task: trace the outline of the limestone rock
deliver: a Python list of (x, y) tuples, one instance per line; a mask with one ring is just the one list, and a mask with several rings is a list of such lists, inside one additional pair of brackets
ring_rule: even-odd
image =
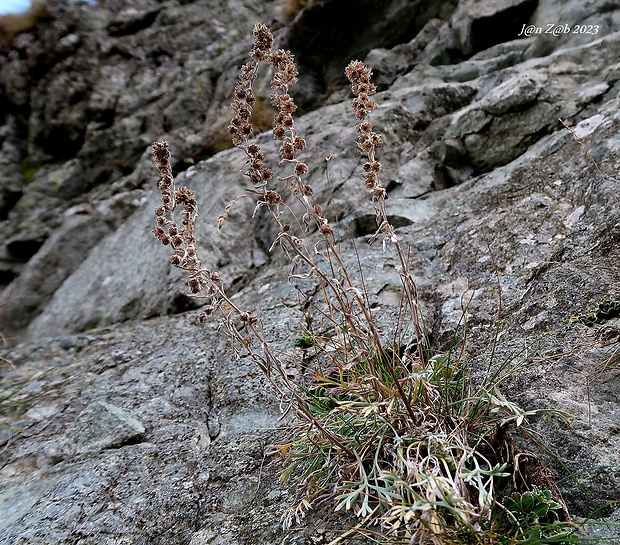
[(58, 440), (58, 447), (53, 456), (55, 462), (65, 459), (91, 453), (97, 453), (103, 449), (119, 448), (126, 444), (138, 442), (144, 437), (145, 429), (141, 422), (133, 416), (113, 405), (103, 402), (96, 402), (88, 407), (79, 415), (77, 419)]
[[(57, 1), (50, 18), (16, 37), (11, 48), (0, 52), (0, 212), (0, 281), (11, 282), (0, 299), (0, 329), (14, 344), (2, 349), (0, 384), (0, 542), (30, 545), (45, 543), (261, 544), (329, 542), (336, 534), (317, 536), (316, 526), (338, 528), (338, 521), (319, 509), (290, 534), (281, 530), (280, 517), (295, 495), (278, 481), (279, 461), (267, 454), (283, 437), (279, 402), (249, 358), (238, 358), (216, 324), (196, 324), (198, 301), (187, 296), (184, 278), (168, 262), (169, 252), (152, 237), (157, 177), (149, 146), (153, 139), (169, 140), (176, 180), (196, 191), (199, 205), (198, 252), (206, 267), (219, 269), (235, 303), (259, 315), (275, 350), (285, 355), (292, 375), (304, 372), (304, 356), (294, 342), (306, 312), (288, 279), (290, 268), (281, 253), (268, 251), (277, 233), (249, 199), (238, 202), (220, 232), (216, 217), (245, 188), (243, 153), (226, 149), (228, 106), (238, 67), (245, 61), (254, 22), (271, 24), (278, 44), (296, 49), (302, 70), (296, 126), (308, 144), (301, 157), (310, 167), (306, 179), (338, 229), (345, 262), (353, 271), (361, 261), (369, 299), (386, 336), (398, 307), (400, 285), (395, 256), (365, 243), (376, 229), (373, 209), (361, 177), (362, 161), (355, 148), (355, 120), (339, 73), (353, 54), (366, 57), (377, 73), (380, 89), (372, 121), (386, 144), (377, 150), (388, 195), (387, 212), (409, 253), (434, 349), (447, 351), (461, 331), (464, 305), (468, 307), (467, 356), (472, 368), (481, 374), (492, 364), (516, 368), (502, 385), (508, 398), (528, 409), (552, 407), (572, 413), (571, 429), (559, 422), (533, 421), (531, 426), (562, 461), (546, 457), (573, 516), (611, 516), (610, 500), (619, 497), (618, 320), (588, 328), (569, 319), (596, 306), (601, 299), (618, 299), (620, 222), (617, 203), (620, 148), (620, 10), (613, 1), (503, 0), (432, 2), (362, 2), (357, 18), (341, 0), (316, 0), (289, 23), (275, 22), (281, 10), (275, 1), (178, 2), (107, 0), (103, 6)], [(570, 33), (517, 35), (524, 24), (545, 29), (549, 22), (568, 26)], [(278, 152), (268, 131), (257, 138), (268, 159)], [(256, 92), (268, 104), (269, 76), (261, 75)], [(93, 432), (104, 420), (112, 424), (109, 436)], [(350, 15), (347, 29), (328, 14)], [(271, 166), (283, 177), (288, 171), (275, 161)]]

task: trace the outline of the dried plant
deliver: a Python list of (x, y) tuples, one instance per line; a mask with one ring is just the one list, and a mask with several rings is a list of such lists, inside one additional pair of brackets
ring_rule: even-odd
[[(417, 543), (567, 543), (576, 541), (560, 502), (546, 496), (553, 483), (534, 456), (516, 448), (507, 431), (523, 429), (528, 418), (538, 413), (567, 415), (554, 411), (524, 411), (502, 395), (498, 387), (519, 365), (506, 361), (480, 383), (474, 383), (463, 351), (433, 354), (426, 337), (417, 289), (407, 256), (385, 211), (386, 190), (380, 180), (381, 164), (375, 156), (381, 140), (368, 118), (375, 107), (371, 70), (354, 60), (345, 69), (352, 86), (358, 152), (364, 157), (363, 178), (376, 214), (377, 228), (369, 243), (382, 238), (384, 251), (392, 245), (398, 258), (404, 298), (395, 328), (397, 332), (391, 345), (387, 343), (370, 309), (368, 294), (357, 284), (342, 255), (334, 229), (306, 177), (309, 168), (299, 157), (307, 144), (295, 127), (296, 105), (288, 89), (297, 81), (297, 70), (292, 53), (274, 47), (273, 36), (263, 24), (255, 26), (250, 61), (242, 66), (232, 105), (234, 115), (228, 127), (233, 144), (245, 152), (248, 168), (244, 173), (251, 187), (226, 207), (217, 223), (221, 229), (236, 201), (247, 198), (255, 199), (254, 215), (265, 210), (278, 230), (269, 251), (280, 248), (291, 262), (290, 281), (315, 283), (319, 300), (308, 300), (317, 316), (328, 325), (328, 335), (315, 334), (308, 319), (302, 345), (313, 352), (314, 382), (291, 379), (280, 357), (267, 342), (259, 316), (241, 308), (224, 293), (219, 272), (205, 269), (197, 256), (194, 226), (198, 207), (193, 193), (186, 188), (175, 189), (167, 142), (154, 143), (155, 162), (161, 173), (162, 204), (155, 209), (158, 225), (153, 234), (173, 250), (171, 264), (186, 272), (190, 292), (208, 299), (199, 319), (202, 323), (211, 315), (219, 312), (231, 338), (253, 358), (275, 390), (300, 417), (289, 441), (276, 448), (285, 461), (283, 480), (294, 479), (299, 485), (300, 501), (282, 516), (285, 528), (302, 519), (311, 507), (335, 500), (335, 511), (344, 511), (361, 519), (345, 536), (364, 537), (380, 542)], [(261, 62), (273, 68), (271, 104), (275, 107), (273, 137), (280, 143), (278, 163), (289, 170), (276, 180), (290, 192), (285, 198), (273, 182), (274, 173), (259, 145), (253, 142), (252, 112), (258, 101), (252, 91)], [(538, 501), (546, 506), (545, 515), (537, 518), (519, 518), (530, 486), (539, 485)], [(182, 208), (180, 226), (174, 216), (178, 206)], [(524, 459), (529, 460), (530, 474), (524, 475)]]

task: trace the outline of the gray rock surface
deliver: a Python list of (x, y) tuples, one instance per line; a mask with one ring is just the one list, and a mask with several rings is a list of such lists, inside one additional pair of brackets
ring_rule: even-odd
[[(268, 251), (275, 233), (264, 217), (249, 219), (255, 204), (240, 200), (220, 232), (216, 217), (245, 187), (243, 154), (226, 148), (227, 104), (255, 22), (270, 23), (279, 42), (295, 49), (304, 71), (297, 96), (306, 112), (295, 125), (309, 144), (302, 154), (310, 169), (307, 177), (330, 217), (338, 217), (344, 260), (355, 270), (359, 251), (370, 299), (388, 332), (399, 286), (395, 255), (364, 243), (375, 231), (374, 215), (361, 179), (362, 160), (355, 150), (355, 121), (338, 73), (351, 54), (365, 56), (376, 72), (381, 91), (372, 120), (386, 143), (379, 150), (391, 218), (404, 245), (409, 246), (429, 330), (436, 350), (445, 350), (460, 327), (463, 300), (470, 298), (467, 349), (473, 367), (482, 372), (490, 359), (525, 364), (504, 386), (508, 397), (527, 408), (554, 407), (573, 414), (571, 429), (555, 421), (532, 422), (543, 443), (560, 458), (546, 457), (573, 516), (610, 516), (620, 493), (620, 417), (619, 320), (591, 327), (569, 324), (569, 317), (593, 309), (602, 298), (620, 299), (620, 220), (618, 201), (620, 154), (620, 6), (610, 1), (491, 0), (446, 3), (386, 1), (380, 22), (370, 18), (368, 1), (345, 35), (335, 35), (336, 21), (325, 14), (342, 13), (344, 1), (319, 0), (289, 23), (280, 22), (281, 5), (253, 0), (203, 1), (108, 0), (103, 7), (59, 1), (48, 19), (15, 37), (11, 48), (0, 51), (0, 239), (0, 281), (8, 285), (0, 296), (0, 329), (10, 343), (1, 353), (0, 393), (0, 544), (262, 544), (330, 542), (317, 528), (339, 527), (320, 509), (286, 534), (279, 519), (294, 499), (293, 491), (278, 482), (279, 462), (267, 452), (287, 434), (278, 406), (255, 365), (238, 358), (215, 324), (197, 325), (198, 301), (187, 296), (184, 281), (153, 236), (157, 174), (147, 145), (156, 138), (170, 141), (178, 182), (196, 191), (200, 212), (197, 230), (199, 256), (207, 266), (219, 269), (237, 304), (260, 314), (268, 337), (288, 358), (291, 375), (303, 372), (303, 354), (294, 345), (303, 315), (282, 254)], [(524, 24), (545, 30), (549, 24), (567, 25), (571, 33), (518, 35)], [(257, 137), (267, 156), (275, 157), (275, 144), (268, 132)], [(614, 528), (589, 527), (592, 536), (614, 535)], [(398, 18), (398, 32), (384, 32)], [(268, 96), (264, 77), (257, 91)]]

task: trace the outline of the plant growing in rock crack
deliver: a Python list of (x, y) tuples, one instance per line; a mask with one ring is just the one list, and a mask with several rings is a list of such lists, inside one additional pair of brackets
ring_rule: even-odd
[[(553, 481), (532, 454), (519, 450), (510, 438), (509, 430), (523, 429), (528, 418), (538, 413), (566, 415), (555, 411), (526, 411), (506, 399), (498, 388), (517, 367), (508, 361), (475, 383), (463, 350), (434, 355), (426, 338), (417, 288), (405, 253), (385, 211), (386, 191), (380, 181), (381, 164), (375, 157), (381, 140), (368, 118), (376, 103), (369, 97), (375, 92), (370, 70), (358, 61), (352, 61), (345, 70), (355, 96), (352, 102), (357, 121), (357, 149), (364, 158), (363, 176), (376, 215), (377, 229), (370, 242), (382, 238), (384, 249), (392, 245), (398, 258), (403, 297), (391, 340), (377, 326), (363, 282), (357, 284), (344, 259), (333, 228), (305, 177), (309, 168), (298, 156), (307, 144), (297, 131), (293, 114), (297, 108), (288, 90), (297, 80), (297, 70), (292, 53), (274, 47), (272, 35), (264, 25), (256, 25), (251, 60), (242, 67), (232, 106), (234, 116), (228, 128), (234, 145), (246, 153), (248, 168), (244, 174), (252, 186), (226, 208), (217, 221), (221, 229), (234, 203), (241, 198), (257, 199), (253, 215), (265, 210), (279, 230), (270, 249), (280, 248), (291, 262), (290, 281), (315, 283), (319, 296), (309, 301), (317, 318), (328, 326), (326, 335), (316, 334), (309, 321), (302, 336), (304, 348), (311, 350), (314, 380), (293, 379), (264, 335), (261, 319), (226, 296), (219, 272), (204, 268), (197, 255), (194, 227), (198, 207), (193, 193), (185, 187), (175, 189), (167, 142), (154, 143), (155, 162), (161, 173), (162, 204), (155, 209), (158, 225), (153, 234), (173, 250), (171, 264), (187, 272), (189, 291), (208, 300), (198, 319), (204, 323), (211, 314), (220, 313), (228, 335), (255, 361), (275, 390), (299, 417), (289, 440), (276, 448), (284, 459), (283, 481), (293, 479), (299, 486), (299, 502), (282, 516), (285, 528), (300, 520), (311, 507), (333, 500), (334, 509), (360, 519), (344, 536), (384, 542), (423, 543), (568, 543), (576, 540), (560, 499), (552, 497)], [(279, 163), (291, 170), (277, 179), (290, 193), (286, 199), (272, 182), (274, 175), (261, 148), (251, 141), (253, 130), (250, 120), (256, 101), (253, 88), (261, 62), (274, 67), (271, 102), (275, 109), (273, 136), (280, 142)], [(532, 517), (525, 510), (530, 491), (544, 504), (550, 517)], [(180, 225), (174, 215), (178, 207), (182, 207)], [(301, 206), (302, 214), (294, 214), (294, 206)]]

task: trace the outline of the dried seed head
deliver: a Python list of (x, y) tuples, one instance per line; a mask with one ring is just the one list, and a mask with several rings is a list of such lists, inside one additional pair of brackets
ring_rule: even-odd
[(188, 286), (191, 292), (191, 293), (195, 294), (199, 292), (200, 290), (200, 284), (197, 278), (190, 278), (188, 281)]
[(366, 186), (370, 189), (374, 188), (377, 184), (377, 177), (376, 173), (372, 172), (370, 172), (365, 175), (365, 180)]
[(368, 173), (371, 172), (378, 173), (381, 169), (381, 163), (377, 161), (369, 161), (371, 162), (366, 162), (363, 166), (363, 170)]
[(182, 266), (190, 270), (196, 270), (200, 267), (200, 263), (196, 258), (192, 258), (188, 257), (182, 260)]
[(268, 190), (265, 194), (265, 201), (269, 203), (271, 205), (275, 205), (281, 203), (282, 201), (280, 194), (275, 191), (271, 190)]
[(280, 148), (280, 153), (283, 159), (292, 160), (294, 157), (294, 149), (290, 142), (284, 142)]
[(356, 126), (356, 132), (361, 135), (362, 134), (367, 134), (371, 132), (372, 130), (372, 125), (369, 121), (364, 121)]
[(273, 130), (273, 134), (276, 140), (283, 140), (286, 134), (286, 132), (283, 126), (281, 125), (276, 125)]
[(308, 172), (308, 168), (306, 164), (302, 162), (298, 162), (295, 166), (295, 174), (298, 176), (302, 176)]
[(272, 49), (273, 45), (273, 37), (270, 31), (265, 25), (261, 24), (257, 24), (254, 28), (253, 32), (254, 46), (256, 50), (267, 52)]
[(358, 143), (358, 147), (362, 153), (367, 154), (371, 151), (373, 150), (373, 144), (371, 140), (367, 138), (362, 139), (361, 137)]
[(289, 114), (283, 114), (282, 123), (283, 127), (289, 128), (293, 127), (294, 123), (293, 117)]
[(279, 106), (282, 112), (289, 113), (293, 113), (297, 108), (291, 96), (287, 94), (279, 96)]
[(254, 315), (247, 312), (240, 312), (239, 317), (242, 322), (246, 322), (251, 324), (255, 324), (259, 321), (258, 320), (257, 316)]
[(250, 171), (250, 172), (246, 174), (250, 179), (253, 184), (256, 185), (260, 184), (262, 181), (262, 176), (258, 173), (254, 171)]
[(377, 91), (375, 87), (371, 82), (372, 70), (364, 65), (361, 61), (353, 61), (345, 68), (345, 74), (351, 83), (354, 94), (359, 95), (363, 93), (369, 94), (373, 94)]
[(161, 142), (155, 142), (153, 145), (154, 161), (156, 165), (159, 169), (163, 178), (171, 171), (170, 166), (170, 154), (167, 141), (163, 141)]
[(248, 146), (247, 151), (248, 155), (252, 157), (261, 160), (265, 159), (262, 157), (257, 157), (260, 152), (260, 148), (257, 144), (253, 143)]
[(333, 232), (331, 228), (325, 219), (325, 223), (321, 224), (320, 228), (320, 232), (325, 236), (328, 236), (332, 234)]
[(373, 196), (378, 199), (384, 199), (387, 195), (385, 188), (380, 185), (378, 185), (373, 188)]
[(260, 62), (264, 60), (267, 56), (266, 52), (256, 48), (253, 48), (250, 52), (250, 57), (256, 61), (256, 62)]

